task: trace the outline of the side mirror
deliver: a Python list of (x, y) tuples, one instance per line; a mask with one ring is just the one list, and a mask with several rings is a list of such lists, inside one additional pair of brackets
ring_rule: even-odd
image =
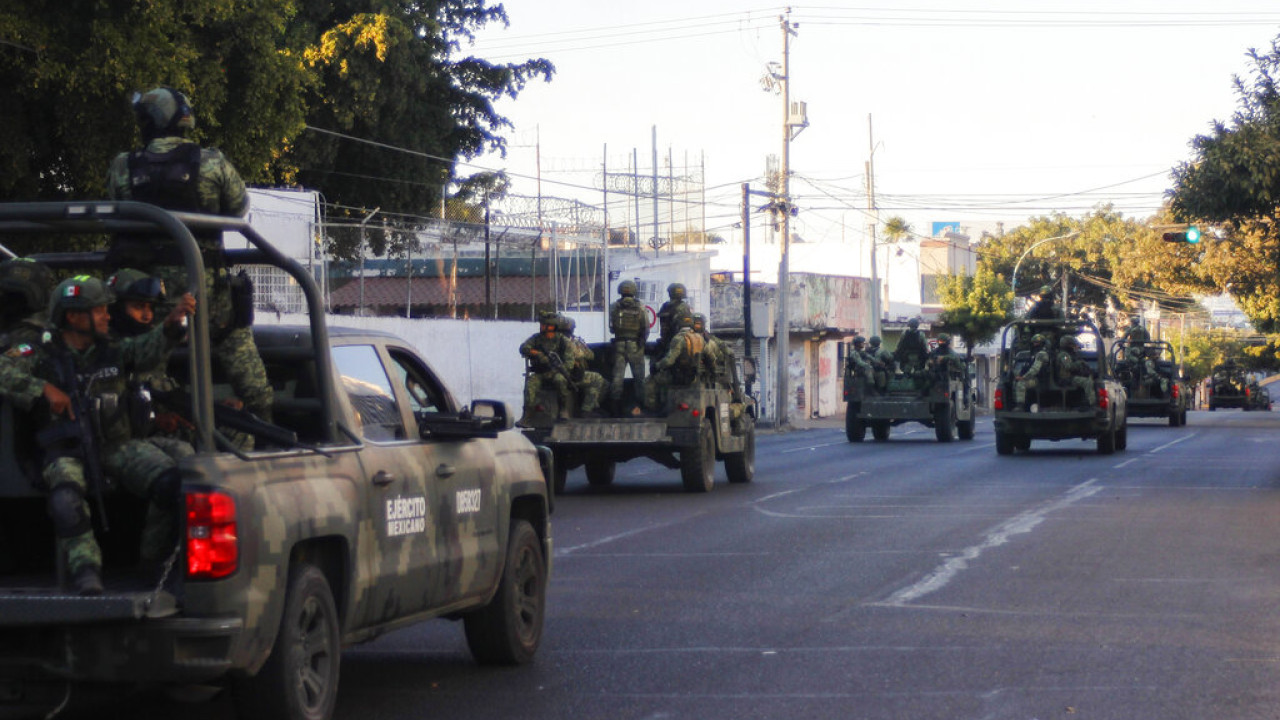
[(497, 400), (482, 400), (475, 400), (471, 403), (470, 410), (472, 417), (479, 422), (481, 426), (488, 430), (505, 431), (514, 427), (514, 419), (509, 412), (505, 403)]

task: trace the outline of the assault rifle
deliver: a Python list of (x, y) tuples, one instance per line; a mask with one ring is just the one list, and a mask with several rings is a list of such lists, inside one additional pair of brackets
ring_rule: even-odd
[(559, 355), (554, 352), (547, 352), (546, 354), (552, 369), (564, 377), (574, 391), (580, 390), (576, 382), (575, 382), (569, 369)]
[(90, 398), (89, 391), (93, 381), (88, 382), (90, 387), (81, 387), (74, 360), (69, 353), (56, 353), (53, 358), (57, 381), (56, 386), (68, 395), (70, 402), (69, 413), (75, 416), (56, 420), (52, 425), (37, 433), (37, 441), (46, 454), (46, 463), (59, 457), (72, 456), (82, 459), (85, 478), (93, 495), (104, 532), (109, 530), (104, 497), (104, 486), (107, 482), (101, 466), (98, 419), (100, 398)]

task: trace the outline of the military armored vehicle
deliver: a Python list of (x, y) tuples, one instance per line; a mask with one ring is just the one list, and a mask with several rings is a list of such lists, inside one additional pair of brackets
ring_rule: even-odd
[[(1093, 323), (1087, 320), (1019, 320), (1005, 327), (1001, 334), (1000, 373), (993, 397), (996, 450), (1001, 456), (1028, 450), (1035, 439), (1058, 441), (1072, 439), (1095, 440), (1099, 454), (1110, 454), (1127, 447), (1127, 392), (1115, 378), (1103, 338)], [(1059, 351), (1064, 337), (1073, 337), (1080, 347), (1078, 368), (1060, 368)], [(1043, 337), (1049, 359), (1034, 376), (1027, 375), (1036, 358), (1031, 343), (1037, 334)], [(1025, 399), (1018, 403), (1017, 380), (1024, 377)], [(1065, 375), (1090, 379), (1089, 383), (1063, 381)], [(1092, 397), (1086, 395), (1085, 384), (1091, 389)]]
[(888, 378), (883, 390), (876, 389), (873, 384), (855, 375), (847, 362), (843, 379), (843, 388), (846, 405), (845, 431), (848, 442), (863, 442), (869, 427), (876, 441), (888, 441), (893, 426), (915, 421), (933, 429), (938, 442), (950, 442), (958, 436), (961, 440), (972, 440), (975, 432), (975, 411), (972, 363), (966, 363), (964, 372), (959, 372), (943, 367), (927, 367), (913, 375), (904, 375), (899, 372)]
[(1220, 408), (1239, 408), (1244, 409), (1248, 404), (1248, 395), (1247, 390), (1248, 380), (1244, 367), (1239, 365), (1232, 359), (1213, 367), (1208, 387), (1209, 395), (1209, 410), (1214, 411)]
[(1174, 347), (1167, 341), (1139, 341), (1117, 340), (1110, 350), (1110, 359), (1117, 378), (1125, 387), (1128, 397), (1128, 416), (1141, 418), (1152, 417), (1167, 418), (1170, 427), (1178, 427), (1186, 424), (1191, 391), (1185, 377), (1179, 370)]
[(1272, 411), (1272, 406), (1271, 397), (1268, 389), (1260, 386), (1251, 386), (1249, 389), (1249, 404), (1245, 409), (1259, 411)]
[[(274, 425), (219, 411), (229, 389), (221, 368), (212, 363), (204, 283), (188, 288), (198, 301), (186, 348), (174, 353), (168, 371), (182, 385), (196, 453), (181, 462), (180, 528), (164, 567), (137, 571), (142, 501), (107, 487), (104, 504), (94, 512), (104, 556), (102, 595), (71, 595), (38, 481), (38, 458), (13, 436), (25, 415), (5, 402), (0, 412), (0, 714), (74, 706), (82, 688), (212, 685), (230, 690), (240, 717), (323, 720), (333, 713), (343, 648), (431, 617), (461, 620), (471, 652), (481, 663), (529, 663), (540, 645), (552, 551), (549, 452), (540, 452), (517, 430), (503, 403), (478, 400), (462, 408), (415, 349), (392, 335), (326, 327), (321, 296), (311, 275), (240, 220), (166, 212), (145, 203), (85, 203), (0, 204), (0, 243), (35, 232), (49, 251), (35, 256), (55, 268), (94, 272), (105, 259), (102, 252), (61, 253), (70, 234), (104, 238), (123, 232), (168, 237), (180, 251), (190, 277), (203, 278), (203, 261), (191, 231), (240, 233), (254, 248), (225, 253), (230, 267), (253, 265), (276, 269), (302, 290), (310, 316), (309, 326), (254, 328), (274, 393)], [(228, 428), (255, 436), (252, 451), (225, 441)]]
[[(565, 490), (568, 470), (584, 466), (588, 484), (601, 487), (613, 484), (618, 463), (645, 457), (680, 472), (683, 489), (692, 493), (709, 492), (714, 488), (716, 461), (723, 461), (729, 483), (748, 483), (754, 476), (756, 406), (753, 399), (734, 389), (736, 376), (732, 368), (720, 368), (687, 387), (670, 387), (658, 406), (639, 416), (580, 418), (574, 408), (569, 419), (557, 419), (560, 404), (554, 390), (544, 387), (535, 406), (527, 409), (521, 423), (532, 442), (550, 448), (554, 454), (554, 485), (557, 493)], [(591, 344), (595, 358), (591, 369), (609, 377), (613, 351), (611, 343)], [(633, 397), (632, 379), (627, 378), (624, 397)]]

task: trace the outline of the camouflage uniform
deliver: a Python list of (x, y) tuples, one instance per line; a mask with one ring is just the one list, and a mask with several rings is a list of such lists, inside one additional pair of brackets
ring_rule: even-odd
[[(637, 402), (641, 402), (646, 373), (645, 362), (645, 347), (649, 333), (648, 317), (644, 308), (634, 296), (634, 283), (632, 283), (630, 295), (620, 286), (623, 296), (610, 305), (609, 327), (613, 337), (613, 366), (609, 397), (615, 404), (621, 400), (626, 370), (630, 366)], [(631, 281), (624, 281), (623, 286)]]
[(1136, 317), (1130, 317), (1130, 327), (1124, 332), (1123, 339), (1133, 343), (1144, 343), (1150, 340), (1150, 333), (1140, 324), (1140, 320)]
[(574, 351), (568, 339), (559, 333), (555, 319), (549, 318), (542, 321), (540, 332), (529, 337), (520, 347), (519, 353), (529, 361), (529, 368), (526, 374), (524, 395), (525, 415), (529, 414), (531, 409), (536, 406), (538, 397), (544, 383), (550, 384), (556, 391), (560, 405), (559, 418), (568, 420), (572, 399), (572, 388), (567, 378), (553, 366), (551, 357), (553, 353), (559, 357), (566, 371), (570, 368), (574, 358)]
[(1052, 286), (1042, 286), (1038, 294), (1038, 300), (1027, 313), (1027, 319), (1042, 319), (1047, 320), (1058, 319), (1064, 317), (1055, 303), (1055, 299)]
[(657, 321), (660, 333), (655, 356), (660, 357), (666, 353), (673, 338), (681, 328), (681, 319), (685, 317), (692, 317), (692, 310), (685, 298), (685, 287), (678, 283), (673, 283), (667, 287), (669, 300), (662, 305), (657, 314)]
[(929, 354), (926, 361), (927, 366), (937, 371), (946, 373), (948, 377), (963, 377), (966, 368), (963, 356), (953, 351), (950, 346), (950, 335), (943, 333), (938, 336), (936, 346)]
[[(102, 554), (92, 530), (90, 511), (85, 498), (90, 489), (80, 435), (60, 432), (69, 429), (68, 419), (37, 407), (47, 384), (69, 392), (71, 383), (80, 385), (80, 392), (100, 399), (102, 409), (94, 426), (99, 458), (107, 480), (123, 484), (130, 492), (149, 501), (148, 522), (143, 534), (150, 543), (142, 548), (143, 560), (159, 561), (174, 546), (176, 525), (175, 508), (180, 478), (173, 460), (158, 448), (134, 437), (129, 417), (129, 394), (125, 381), (131, 372), (162, 366), (180, 337), (159, 326), (144, 334), (114, 342), (98, 339), (82, 351), (66, 345), (60, 333), (53, 333), (48, 342), (35, 346), (22, 344), (0, 356), (0, 392), (17, 406), (34, 413), (40, 426), (46, 464), (42, 472), (60, 549), (73, 576), (88, 568), (100, 573)], [(102, 283), (83, 276), (59, 284), (59, 290), (81, 280)], [(53, 317), (56, 327), (62, 318)]]
[(580, 396), (579, 410), (583, 413), (595, 414), (598, 410), (600, 398), (604, 391), (607, 383), (601, 374), (590, 370), (590, 363), (594, 361), (594, 353), (586, 343), (574, 334), (576, 323), (572, 318), (563, 318), (563, 334), (570, 341), (571, 359), (565, 359)]
[(1047, 372), (1050, 367), (1051, 362), (1049, 354), (1045, 349), (1045, 339), (1044, 335), (1037, 334), (1032, 338), (1031, 347), (1034, 354), (1034, 358), (1030, 366), (1021, 374), (1014, 378), (1014, 402), (1018, 409), (1025, 409), (1027, 388), (1038, 388), (1040, 372)]
[(681, 319), (682, 329), (672, 338), (668, 352), (655, 363), (655, 372), (646, 383), (646, 406), (651, 410), (657, 410), (665, 393), (666, 388), (674, 386), (689, 386), (701, 380), (714, 359), (710, 354), (703, 336), (694, 330), (692, 316), (686, 316)]
[(886, 390), (889, 378), (894, 374), (896, 361), (892, 353), (882, 346), (882, 340), (880, 336), (872, 336), (869, 341), (869, 348), (865, 351), (864, 355), (872, 366), (874, 386), (881, 391)]
[(1076, 388), (1083, 392), (1087, 406), (1091, 408), (1097, 408), (1097, 396), (1094, 381), (1090, 374), (1088, 366), (1078, 356), (1079, 345), (1075, 337), (1068, 335), (1060, 339), (1060, 349), (1057, 359), (1056, 378), (1058, 384), (1068, 389)]
[(903, 333), (893, 353), (898, 364), (905, 374), (911, 374), (921, 367), (928, 350), (927, 343), (923, 332), (918, 329), (919, 320), (912, 318), (908, 323), (909, 329)]
[[(143, 200), (171, 210), (240, 217), (248, 210), (248, 197), (242, 178), (218, 149), (203, 149), (183, 136), (195, 124), (185, 98), (159, 87), (147, 93), (135, 106), (146, 143), (143, 150), (121, 153), (112, 160), (107, 177), (108, 196), (115, 200)], [(224, 263), (221, 233), (194, 232), (205, 263), (205, 289), (210, 321), (211, 355), (222, 367), (232, 387), (247, 409), (265, 420), (271, 420), (273, 393), (249, 326), (232, 305), (232, 279)], [(153, 237), (117, 237), (108, 254), (108, 264), (114, 269), (134, 267), (162, 278), (168, 287), (183, 291), (189, 287), (185, 268), (173, 244)], [(163, 305), (158, 314), (165, 315), (173, 306)], [(251, 314), (251, 307), (239, 310), (246, 317)]]
[(845, 382), (846, 386), (853, 382), (859, 382), (863, 384), (863, 388), (874, 384), (874, 369), (865, 351), (865, 338), (859, 335), (854, 337), (851, 348), (846, 358), (845, 369)]
[(46, 328), (49, 297), (55, 283), (52, 271), (44, 264), (28, 258), (13, 258), (0, 263), (0, 291), (3, 295), (3, 306), (0, 311), (4, 326), (0, 329), (0, 352), (21, 344), (36, 345), (41, 344)]

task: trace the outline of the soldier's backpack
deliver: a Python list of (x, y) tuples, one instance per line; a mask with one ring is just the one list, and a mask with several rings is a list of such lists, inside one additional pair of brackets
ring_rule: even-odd
[(643, 338), (645, 329), (647, 325), (647, 314), (637, 301), (632, 298), (624, 298), (619, 303), (613, 323), (615, 330), (615, 335), (618, 339), (639, 341)]

